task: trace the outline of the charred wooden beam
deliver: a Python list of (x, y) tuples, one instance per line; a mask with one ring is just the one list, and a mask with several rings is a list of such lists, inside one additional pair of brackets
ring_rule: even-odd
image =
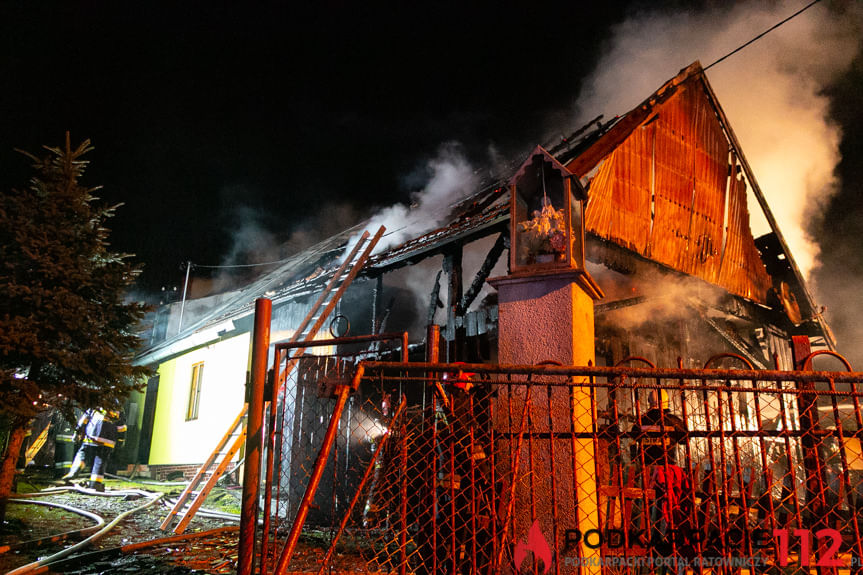
[(646, 296), (638, 296), (595, 305), (594, 310), (595, 315), (609, 312), (616, 310), (639, 305), (649, 300)]
[(508, 193), (508, 188), (505, 181), (501, 180), (496, 182), (470, 198), (460, 203), (453, 209), (453, 213), (458, 213), (458, 219), (471, 218), (481, 213), (501, 198), (504, 194)]
[(389, 298), (387, 305), (379, 319), (376, 333), (380, 334), (381, 333), (385, 332), (388, 319), (391, 314), (392, 309), (394, 305), (396, 299), (394, 296)]
[(754, 365), (760, 369), (767, 369), (767, 364), (763, 358), (759, 359), (745, 340), (741, 338), (736, 334), (723, 328), (706, 313), (706, 311), (697, 306), (690, 303), (689, 307), (695, 311), (708, 325), (742, 355), (748, 359)]
[(463, 295), (463, 278), (462, 267), (463, 247), (460, 243), (451, 246), (445, 255), (443, 263), (443, 267), (449, 278), (447, 309), (447, 340), (451, 342), (453, 351), (449, 354), (448, 361), (458, 361), (462, 359), (461, 349), (464, 338), (464, 327), (456, 327), (462, 315), (458, 313), (458, 304), (461, 300)]
[(456, 310), (456, 315), (463, 316), (469, 307), (473, 302), (481, 290), (486, 280), (502, 254), (506, 246), (507, 234), (502, 233), (498, 237), (488, 254), (468, 290), (460, 300)]
[(449, 227), (440, 229), (410, 241), (397, 248), (379, 255), (372, 263), (369, 273), (386, 273), (440, 254), (446, 254), (454, 244), (467, 244), (492, 234), (508, 231), (509, 221), (509, 212), (508, 205), (488, 209), (489, 213), (457, 223)]
[(555, 156), (560, 153), (566, 151), (575, 143), (577, 138), (595, 125), (598, 127), (602, 126), (601, 120), (603, 119), (604, 115), (599, 115), (573, 132), (568, 136), (561, 136), (560, 142), (553, 146), (545, 146), (551, 155)]
[(375, 286), (373, 289), (372, 308), (372, 333), (376, 334), (380, 332), (380, 327), (381, 323), (378, 316), (382, 301), (383, 293), (383, 274), (377, 276)]
[(428, 309), (426, 326), (434, 325), (434, 317), (438, 308), (442, 308), (443, 304), (440, 300), (440, 287), (441, 289), (440, 279), (444, 269), (440, 269), (437, 274), (430, 298)]

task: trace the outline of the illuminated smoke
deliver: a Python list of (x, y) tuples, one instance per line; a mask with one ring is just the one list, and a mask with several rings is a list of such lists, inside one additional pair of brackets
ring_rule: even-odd
[(292, 225), (289, 237), (282, 245), (282, 250), (287, 254), (295, 254), (322, 241), (348, 229), (362, 219), (362, 213), (352, 205), (344, 203), (328, 203), (323, 205), (317, 213), (299, 222)]
[[(807, 237), (806, 229), (813, 212), (835, 192), (834, 170), (839, 160), (838, 145), (841, 130), (828, 117), (828, 99), (821, 91), (849, 65), (857, 51), (861, 7), (849, 6), (844, 14), (833, 12), (825, 5), (818, 5), (706, 72), (713, 87), (798, 264), (805, 275), (817, 261), (818, 247)], [(743, 2), (728, 8), (725, 4), (702, 12), (686, 11), (670, 14), (643, 12), (631, 17), (612, 29), (612, 36), (577, 102), (576, 114), (583, 123), (602, 112), (608, 117), (628, 111), (684, 67), (697, 59), (705, 67), (800, 8), (804, 2), (770, 4)], [(750, 196), (753, 234), (757, 236), (770, 231), (757, 206)]]
[(269, 215), (261, 209), (243, 205), (232, 207), (229, 215), (225, 216), (230, 222), (230, 249), (219, 265), (224, 266), (244, 266), (255, 263), (252, 267), (228, 267), (218, 270), (211, 289), (216, 292), (237, 288), (250, 278), (274, 269), (274, 265), (257, 265), (282, 261), (321, 241), (349, 228), (361, 218), (361, 214), (351, 205), (326, 203), (317, 212), (299, 222), (292, 223), (286, 238), (272, 231), (273, 223), (267, 224)]
[(420, 178), (424, 180), (421, 191), (412, 194), (410, 205), (398, 204), (386, 208), (373, 215), (366, 227), (373, 234), (381, 224), (387, 228), (386, 234), (376, 247), (376, 252), (380, 252), (443, 225), (451, 209), (452, 204), (476, 191), (479, 180), (474, 170), (456, 143), (448, 143), (440, 147), (436, 156), (427, 161), (421, 174), (412, 174), (411, 179)]
[[(387, 232), (376, 248), (377, 253), (447, 224), (453, 205), (478, 190), (480, 179), (478, 173), (465, 156), (460, 145), (452, 142), (442, 145), (435, 156), (424, 163), (423, 167), (405, 179), (410, 182), (417, 182), (422, 189), (412, 195), (410, 206), (398, 204), (383, 209), (370, 218), (366, 228), (373, 233), (380, 225), (386, 226)], [(413, 305), (419, 323), (409, 326), (412, 337), (423, 337), (431, 291), (443, 258), (435, 257), (401, 269), (387, 275), (386, 285), (407, 289), (412, 295), (412, 302), (397, 302), (397, 306)], [(465, 289), (480, 266), (490, 246), (487, 239), (465, 247), (463, 262)], [(440, 300), (446, 304), (448, 279), (445, 273), (441, 278)], [(443, 324), (446, 320), (446, 310), (440, 309), (435, 321)], [(494, 166), (497, 158), (495, 148), (489, 147), (488, 154)], [(472, 308), (473, 309), (490, 288), (484, 288)]]
[[(267, 229), (264, 214), (260, 211), (247, 205), (232, 207), (230, 215), (230, 237), (231, 243), (229, 251), (219, 264), (221, 266), (232, 266), (245, 265), (253, 263), (275, 261), (281, 257), (280, 244), (274, 234)], [(260, 270), (253, 268), (244, 268), (226, 267), (217, 271), (213, 278), (212, 291), (216, 293), (233, 289), (250, 274), (258, 274)]]
[(248, 206), (239, 206), (232, 211), (231, 218), (233, 222), (231, 237), (232, 242), (230, 250), (223, 260), (223, 265), (232, 265), (272, 261), (278, 259), (280, 254), (279, 245), (274, 235), (266, 229), (261, 212)]
[(675, 274), (666, 274), (647, 268), (634, 275), (623, 276), (600, 265), (588, 263), (588, 270), (603, 290), (606, 296), (599, 304), (635, 298), (642, 298), (639, 304), (603, 313), (603, 324), (612, 325), (621, 329), (638, 331), (658, 321), (667, 322), (691, 319), (695, 312), (693, 306), (716, 307), (722, 300), (722, 291), (698, 278)]

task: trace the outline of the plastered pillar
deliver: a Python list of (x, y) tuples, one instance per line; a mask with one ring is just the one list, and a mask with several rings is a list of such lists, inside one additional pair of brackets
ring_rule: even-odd
[[(599, 573), (599, 549), (591, 549), (582, 542), (567, 549), (566, 529), (579, 529), (581, 533), (598, 528), (597, 476), (592, 439), (573, 438), (573, 433), (592, 432), (596, 413), (592, 413), (589, 388), (535, 385), (530, 396), (529, 419), (525, 424), (516, 477), (511, 525), (508, 543), (527, 542), (530, 529), (536, 519), (544, 538), (557, 554), (553, 559), (560, 573)], [(574, 270), (543, 275), (508, 276), (488, 280), (499, 291), (499, 363), (504, 364), (537, 364), (547, 360), (565, 365), (586, 365), (594, 362), (594, 303), (602, 294), (589, 275)], [(527, 387), (518, 384), (510, 389), (499, 389), (494, 410), (495, 432), (500, 439), (496, 452), (496, 473), (504, 480), (502, 509), (506, 509), (512, 486), (512, 475)], [(501, 565), (502, 572), (515, 572), (515, 565)], [(528, 569), (530, 554), (520, 567), (522, 572)], [(594, 565), (577, 567), (578, 562)]]

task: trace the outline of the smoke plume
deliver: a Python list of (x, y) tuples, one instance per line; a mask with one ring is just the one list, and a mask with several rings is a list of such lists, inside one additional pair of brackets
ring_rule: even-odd
[[(817, 5), (706, 72), (794, 256), (805, 276), (817, 261), (818, 248), (805, 233), (813, 211), (834, 193), (836, 185), (833, 174), (839, 160), (838, 145), (841, 135), (839, 127), (829, 118), (828, 101), (823, 89), (848, 67), (858, 48), (857, 34), (861, 13), (858, 5), (847, 9), (854, 14), (833, 12), (827, 5)], [(604, 111), (607, 118), (628, 111), (669, 78), (697, 59), (705, 67), (799, 9), (803, 4), (740, 2), (729, 9), (724, 3), (703, 11), (682, 11), (671, 14), (647, 11), (631, 16), (613, 29), (611, 38), (576, 103), (576, 114), (583, 122)], [(755, 236), (771, 231), (756, 204), (750, 196), (753, 232)]]
[(232, 230), (231, 247), (224, 259), (223, 265), (247, 264), (253, 262), (264, 262), (276, 260), (280, 255), (279, 243), (273, 233), (268, 230), (261, 212), (249, 206), (241, 205), (233, 210), (232, 217), (234, 224)]
[(625, 330), (642, 330), (658, 321), (669, 322), (680, 320), (690, 320), (694, 314), (694, 305), (710, 307), (716, 307), (722, 300), (722, 291), (698, 278), (683, 275), (663, 273), (647, 268), (633, 275), (622, 275), (599, 264), (588, 264), (588, 270), (603, 290), (606, 296), (602, 303), (632, 300), (633, 305), (605, 312), (602, 319), (606, 325)]
[(369, 220), (368, 229), (373, 232), (382, 224), (387, 228), (386, 234), (375, 248), (377, 252), (393, 247), (442, 225), (449, 214), (452, 204), (474, 192), (479, 180), (475, 171), (463, 153), (460, 144), (451, 142), (441, 146), (436, 155), (404, 180), (409, 184), (421, 182), (421, 189), (411, 195), (410, 205), (398, 204), (380, 210)]
[(287, 235), (272, 231), (276, 226), (270, 222), (271, 216), (262, 209), (246, 205), (231, 208), (230, 217), (231, 224), (230, 249), (220, 264), (226, 268), (219, 269), (213, 280), (211, 292), (219, 292), (235, 288), (252, 277), (273, 269), (273, 265), (261, 265), (270, 262), (279, 262), (319, 242), (351, 227), (361, 219), (362, 214), (349, 203), (324, 204), (319, 211), (297, 223), (293, 223)]

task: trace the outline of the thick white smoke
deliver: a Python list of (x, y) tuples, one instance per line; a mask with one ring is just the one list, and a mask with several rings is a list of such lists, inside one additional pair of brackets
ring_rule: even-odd
[(412, 179), (423, 178), (422, 190), (411, 195), (411, 205), (397, 204), (378, 211), (370, 220), (368, 228), (372, 233), (383, 224), (388, 230), (376, 248), (376, 253), (397, 245), (409, 239), (434, 229), (443, 224), (450, 211), (452, 204), (474, 192), (479, 180), (473, 168), (456, 143), (449, 143), (441, 146), (435, 156), (426, 162), (420, 174), (413, 174)]
[[(861, 18), (860, 5), (848, 7), (845, 14), (836, 14), (825, 4), (814, 7), (708, 71), (707, 76), (731, 122), (749, 162), (797, 262), (806, 275), (817, 260), (817, 247), (806, 235), (807, 222), (819, 205), (835, 191), (833, 171), (838, 162), (839, 127), (830, 120), (824, 88), (850, 64), (857, 50)], [(799, 9), (805, 2), (781, 3), (741, 2), (730, 7), (718, 4), (706, 11), (673, 13), (645, 12), (632, 16), (613, 29), (612, 37), (576, 104), (578, 118), (585, 122), (600, 112), (608, 117), (628, 111), (681, 69), (697, 59), (705, 67)], [(750, 197), (753, 232), (756, 236), (770, 231), (758, 207)]]

